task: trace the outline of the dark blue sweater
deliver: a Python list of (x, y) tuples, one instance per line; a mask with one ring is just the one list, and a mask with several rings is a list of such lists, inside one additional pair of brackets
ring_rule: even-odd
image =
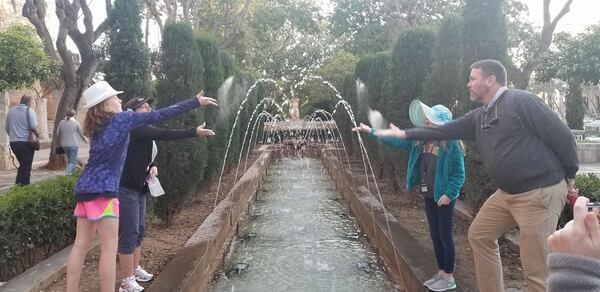
[(89, 161), (78, 180), (74, 190), (77, 201), (85, 201), (92, 200), (98, 197), (104, 197), (113, 198), (118, 196), (119, 185), (128, 147), (130, 131), (141, 126), (160, 122), (176, 116), (200, 106), (198, 99), (194, 98), (155, 111), (144, 113), (138, 113), (129, 111), (118, 113), (110, 120), (106, 124), (102, 132), (91, 138)]

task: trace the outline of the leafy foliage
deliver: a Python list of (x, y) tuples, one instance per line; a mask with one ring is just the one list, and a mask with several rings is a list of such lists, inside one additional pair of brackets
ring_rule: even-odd
[(0, 281), (5, 281), (31, 267), (43, 257), (47, 257), (71, 243), (75, 234), (75, 219), (72, 214), (75, 201), (72, 190), (76, 181), (77, 176), (58, 176), (58, 177), (26, 186), (17, 186), (0, 196)]
[[(167, 24), (163, 35), (160, 72), (157, 89), (157, 103), (160, 108), (195, 96), (203, 85), (204, 73), (204, 65), (198, 44), (193, 35), (191, 26), (186, 23)], [(181, 206), (186, 198), (204, 178), (207, 159), (207, 140), (195, 138), (183, 140), (158, 143), (159, 149), (157, 161), (160, 168), (163, 185), (168, 194), (159, 198), (155, 209), (156, 213), (168, 223)], [(179, 129), (184, 128), (194, 128), (204, 121), (203, 110), (196, 110), (186, 114), (167, 121), (161, 125), (165, 128)]]
[(14, 25), (0, 31), (0, 92), (10, 89), (19, 89), (33, 85), (37, 80), (46, 80), (55, 77), (59, 72), (59, 67), (55, 60), (48, 57), (43, 50), (42, 44), (35, 34), (32, 28), (24, 25)]
[(122, 96), (126, 101), (135, 96), (146, 96), (151, 93), (150, 68), (149, 54), (142, 41), (143, 35), (141, 29), (141, 20), (139, 2), (135, 0), (116, 0), (114, 3), (115, 8), (110, 15), (111, 28), (108, 32), (108, 39), (107, 52), (109, 59), (103, 70), (105, 74), (105, 80), (114, 87), (124, 91)]

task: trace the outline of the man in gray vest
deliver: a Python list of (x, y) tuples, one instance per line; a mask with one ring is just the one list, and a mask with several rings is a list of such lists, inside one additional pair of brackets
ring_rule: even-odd
[(546, 258), (548, 251), (547, 239), (556, 229), (558, 219), (564, 207), (568, 195), (577, 195), (573, 180), (579, 168), (575, 141), (569, 129), (543, 101), (530, 92), (507, 88), (506, 68), (497, 60), (482, 60), (472, 64), (468, 86), (472, 100), (484, 105), (451, 122), (439, 127), (401, 130), (392, 125), (390, 129), (376, 131), (376, 135), (421, 140), (475, 140), (483, 161), (485, 170), (498, 189), (485, 202), (471, 225), (468, 235), (473, 252), (479, 290), (487, 292), (504, 291), (503, 274), (497, 238), (517, 226), (520, 230), (520, 254), (528, 291), (546, 291), (546, 280), (548, 273)]
[(19, 163), (16, 180), (16, 184), (22, 185), (26, 185), (30, 184), (30, 176), (35, 150), (29, 142), (30, 131), (37, 135), (37, 121), (35, 113), (32, 108), (34, 104), (33, 96), (23, 95), (19, 105), (10, 109), (7, 114), (5, 124), (5, 131), (9, 136), (10, 146)]

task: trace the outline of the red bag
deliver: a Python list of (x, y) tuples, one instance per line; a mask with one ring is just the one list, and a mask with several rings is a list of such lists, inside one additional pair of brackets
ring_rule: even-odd
[(570, 207), (573, 208), (578, 197), (578, 195), (568, 195), (567, 197), (567, 201)]

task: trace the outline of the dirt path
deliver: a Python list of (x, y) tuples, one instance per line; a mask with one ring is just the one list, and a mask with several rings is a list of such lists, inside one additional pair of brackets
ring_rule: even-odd
[[(218, 177), (213, 180), (211, 184), (199, 190), (195, 196), (191, 197), (174, 219), (172, 226), (166, 227), (155, 217), (148, 214), (146, 235), (142, 248), (142, 266), (156, 277), (162, 271), (172, 258), (183, 246), (188, 239), (212, 211), (218, 182)], [(94, 251), (87, 256), (82, 273), (80, 284), (80, 291), (100, 291), (97, 266), (99, 258), (99, 251)], [(235, 167), (233, 170), (226, 174), (223, 178), (220, 193), (219, 202), (234, 185)], [(66, 274), (62, 279), (54, 283), (44, 291), (59, 292), (66, 291)], [(255, 158), (249, 158), (248, 165), (251, 165)], [(117, 283), (120, 283), (119, 271), (117, 271)], [(144, 287), (148, 288), (151, 284), (145, 284)], [(244, 174), (240, 172), (237, 179)], [(241, 164), (243, 168), (244, 161)]]
[[(431, 257), (431, 261), (435, 261), (433, 249), (431, 241), (422, 197), (417, 193), (407, 193), (403, 191), (394, 191), (393, 185), (389, 179), (377, 180), (377, 181), (386, 209), (399, 220), (408, 231), (414, 236), (421, 246), (430, 251)], [(455, 277), (459, 283), (473, 283), (468, 286), (476, 286), (476, 282), (472, 252), (467, 237), (469, 222), (462, 220), (455, 216), (454, 230), (456, 249)], [(500, 245), (503, 265), (505, 288), (508, 289), (512, 288), (519, 290), (525, 285), (518, 253), (514, 252), (507, 244), (501, 240)], [(354, 164), (353, 170), (355, 177), (364, 179), (365, 174), (361, 164)]]

